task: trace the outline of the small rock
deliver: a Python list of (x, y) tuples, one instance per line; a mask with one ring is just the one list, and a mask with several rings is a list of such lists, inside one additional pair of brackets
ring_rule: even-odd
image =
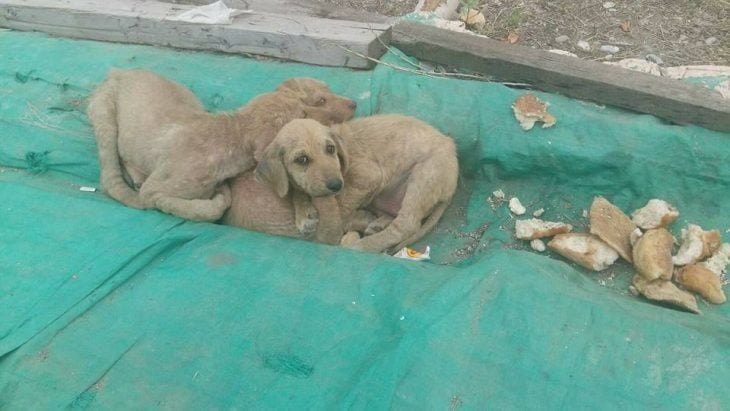
[(543, 241), (539, 239), (535, 239), (530, 242), (530, 245), (532, 249), (539, 252), (543, 252), (546, 250), (546, 246), (544, 242)]
[(566, 35), (562, 35), (557, 37), (556, 36), (555, 41), (558, 43), (563, 43), (568, 41), (569, 39), (570, 38)]
[(658, 65), (662, 65), (663, 63), (663, 61), (658, 55), (654, 54), (647, 54), (645, 57), (646, 60), (650, 62), (654, 63)]
[(544, 208), (541, 208), (533, 212), (533, 216), (536, 218), (538, 218), (544, 214), (545, 210)]
[(615, 3), (613, 2), (604, 2), (603, 4), (603, 8), (607, 9), (611, 9), (615, 7)]
[(719, 40), (715, 37), (710, 37), (706, 39), (705, 40), (705, 44), (708, 45), (713, 45), (717, 43), (718, 41)]
[(522, 205), (520, 201), (517, 197), (514, 197), (509, 200), (509, 207), (510, 211), (516, 215), (521, 215), (525, 214), (526, 210), (526, 208)]
[(620, 48), (616, 46), (610, 45), (602, 45), (600, 48), (601, 51), (611, 54), (615, 54), (619, 52), (620, 50)]
[(493, 197), (498, 200), (504, 200), (505, 196), (505, 193), (500, 189), (497, 190), (492, 193), (492, 195)]
[(591, 50), (591, 46), (590, 45), (587, 41), (582, 40), (577, 42), (577, 47), (584, 51), (589, 51)]
[(677, 40), (681, 43), (687, 42), (688, 38), (686, 35), (680, 35), (679, 39)]

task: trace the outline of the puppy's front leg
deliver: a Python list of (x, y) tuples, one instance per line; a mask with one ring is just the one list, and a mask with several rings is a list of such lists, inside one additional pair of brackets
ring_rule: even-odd
[(337, 199), (333, 196), (314, 198), (313, 203), (319, 213), (319, 221), (315, 237), (317, 242), (334, 245), (338, 245), (343, 234), (343, 226), (341, 218), (340, 211)]
[(298, 230), (305, 238), (311, 236), (316, 232), (319, 221), (319, 216), (317, 208), (315, 208), (309, 195), (299, 190), (293, 190), (292, 195), (292, 201), (294, 206), (296, 226)]

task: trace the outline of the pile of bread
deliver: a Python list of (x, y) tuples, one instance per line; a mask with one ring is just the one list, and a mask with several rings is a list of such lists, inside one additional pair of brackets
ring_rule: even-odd
[[(662, 200), (652, 199), (643, 207), (634, 211), (630, 217), (603, 197), (595, 197), (589, 213), (590, 233), (573, 233), (571, 225), (560, 222), (550, 222), (535, 218), (516, 221), (515, 234), (518, 239), (531, 241), (533, 248), (540, 251), (541, 238), (554, 237), (546, 244), (549, 248), (562, 256), (591, 270), (602, 271), (614, 264), (620, 257), (632, 264), (636, 272), (632, 280), (631, 292), (662, 303), (678, 307), (694, 313), (700, 313), (694, 292), (712, 304), (722, 304), (727, 300), (722, 287), (727, 267), (730, 260), (730, 244), (723, 244), (719, 230), (704, 231), (699, 225), (691, 224), (681, 230), (681, 244), (677, 241), (667, 229), (679, 216), (679, 210)], [(675, 244), (680, 245), (673, 256)]]

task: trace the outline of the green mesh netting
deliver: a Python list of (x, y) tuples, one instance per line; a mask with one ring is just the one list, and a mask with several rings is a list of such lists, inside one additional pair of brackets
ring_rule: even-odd
[[(671, 202), (683, 212), (674, 233), (688, 221), (720, 230), (728, 241), (730, 185), (730, 136), (691, 126), (672, 126), (653, 118), (543, 93), (559, 123), (552, 128), (524, 132), (512, 116), (510, 104), (522, 92), (497, 84), (423, 77), (380, 66), (370, 73), (155, 48), (69, 40), (7, 31), (0, 33), (0, 353), (0, 409), (440, 409), (723, 409), (729, 404), (730, 308), (700, 303), (701, 317), (650, 304), (626, 292), (632, 269), (623, 262), (600, 274), (583, 271), (549, 253), (539, 254), (512, 238), (514, 223), (505, 205), (493, 209), (486, 199), (496, 189), (518, 196), (529, 209), (546, 208), (545, 219), (570, 222), (580, 230), (588, 225), (582, 214), (595, 195), (603, 195), (628, 212), (657, 196)], [(439, 227), (415, 247), (431, 245), (433, 261), (417, 263), (208, 224), (187, 222), (158, 212), (128, 209), (99, 193), (80, 192), (79, 186), (99, 186), (96, 147), (84, 113), (86, 97), (112, 67), (144, 67), (188, 85), (212, 111), (235, 108), (291, 76), (313, 76), (327, 81), (335, 91), (359, 101), (358, 114), (400, 112), (424, 119), (455, 138), (459, 146), (461, 177), (458, 194)], [(399, 65), (404, 57), (392, 52), (385, 59)]]

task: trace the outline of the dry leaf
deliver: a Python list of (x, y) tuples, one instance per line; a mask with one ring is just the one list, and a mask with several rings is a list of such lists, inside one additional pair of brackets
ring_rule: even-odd
[(620, 26), (622, 31), (627, 33), (631, 31), (631, 26), (629, 21), (625, 21), (620, 24)]
[(507, 35), (506, 40), (509, 44), (514, 44), (518, 42), (520, 38), (520, 37), (518, 33), (514, 31), (512, 31)]
[(485, 16), (479, 11), (474, 9), (467, 9), (460, 17), (465, 24), (469, 26), (474, 26), (478, 28), (483, 27), (486, 22)]
[(553, 126), (556, 122), (556, 118), (546, 112), (549, 103), (540, 101), (538, 98), (531, 94), (526, 94), (517, 98), (517, 99), (512, 106), (514, 114), (524, 130), (529, 130), (534, 127), (535, 122), (540, 121), (544, 123), (542, 128), (547, 128)]

